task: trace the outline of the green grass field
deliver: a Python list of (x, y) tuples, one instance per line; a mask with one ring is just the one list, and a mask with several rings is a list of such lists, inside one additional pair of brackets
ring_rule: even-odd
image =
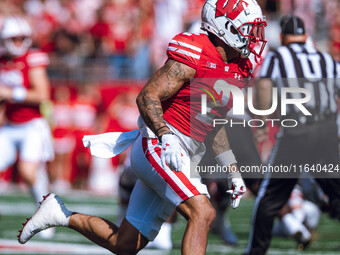
[[(92, 254), (111, 254), (105, 250), (95, 245), (89, 241), (73, 231), (65, 228), (57, 228), (55, 237), (50, 240), (43, 240), (37, 235), (25, 245), (20, 245), (16, 240), (17, 232), (21, 227), (21, 223), (34, 212), (35, 208), (32, 202), (32, 198), (24, 192), (17, 189), (12, 189), (0, 194), (0, 254)], [(298, 251), (293, 240), (275, 237), (272, 241), (271, 247), (268, 253), (276, 255), (301, 254), (307, 255), (312, 254), (340, 254), (340, 225), (336, 220), (329, 219), (327, 215), (323, 215), (319, 227), (316, 239), (306, 251)], [(243, 200), (239, 208), (235, 210), (230, 210), (229, 217), (231, 224), (239, 239), (239, 247), (232, 247), (224, 245), (217, 236), (210, 234), (207, 254), (211, 255), (216, 254), (242, 254), (247, 244), (247, 242), (254, 200), (250, 198)], [(61, 196), (69, 209), (103, 217), (113, 221), (118, 211), (117, 199), (113, 196), (95, 196), (91, 194), (82, 192), (73, 192), (70, 194)], [(139, 254), (180, 254), (181, 239), (185, 228), (185, 221), (180, 215), (173, 228), (172, 235), (174, 247), (172, 251), (168, 252), (146, 249)]]

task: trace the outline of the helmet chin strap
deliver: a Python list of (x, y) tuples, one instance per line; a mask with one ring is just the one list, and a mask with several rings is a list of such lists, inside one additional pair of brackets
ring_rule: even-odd
[(240, 50), (240, 54), (242, 58), (246, 58), (249, 57), (249, 56), (251, 52), (249, 48), (249, 39), (247, 39), (247, 41), (246, 45), (242, 48)]
[(241, 49), (241, 56), (242, 58), (246, 58), (249, 57), (250, 53), (250, 51), (248, 47), (244, 47), (246, 48)]
[(249, 57), (250, 53), (253, 53), (254, 55), (255, 63), (257, 64), (261, 64), (263, 61), (263, 57), (258, 55), (258, 53), (257, 55), (254, 49), (255, 44), (251, 44), (253, 43), (249, 44), (248, 44), (240, 51), (241, 55), (242, 58), (246, 58)]

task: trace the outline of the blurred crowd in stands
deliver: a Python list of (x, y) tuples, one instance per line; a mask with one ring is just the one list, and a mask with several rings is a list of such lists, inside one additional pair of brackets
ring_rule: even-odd
[[(151, 70), (164, 61), (165, 55), (164, 49), (173, 35), (181, 32), (189, 25), (200, 18), (200, 11), (203, 1), (199, 0), (184, 1), (180, 0), (167, 1), (149, 0), (23, 0), (1, 1), (1, 17), (14, 14), (25, 16), (34, 28), (34, 44), (51, 55), (52, 62), (51, 69), (51, 78), (62, 78), (69, 77), (82, 80), (93, 78), (120, 79), (124, 78), (135, 79), (146, 79), (150, 74)], [(98, 75), (98, 77), (88, 77), (89, 73)], [(161, 47), (162, 53), (156, 48)]]
[[(50, 72), (51, 78), (71, 79), (83, 81), (93, 80), (132, 79), (147, 79), (151, 73), (165, 61), (166, 57), (165, 52), (168, 42), (174, 35), (183, 31), (199, 29), (200, 11), (204, 0), (82, 0), (5, 0), (0, 2), (0, 23), (7, 15), (21, 15), (28, 19), (34, 29), (34, 44), (50, 54), (51, 60)], [(340, 60), (340, 19), (338, 14), (339, 6), (338, 0), (259, 0), (269, 23), (267, 34), (269, 41), (268, 45), (274, 47), (278, 45), (279, 17), (283, 14), (292, 13), (304, 19), (307, 26), (307, 30), (314, 40), (322, 44), (323, 50), (327, 49)]]
[[(101, 163), (90, 157), (88, 150), (83, 147), (81, 139), (83, 135), (113, 131), (126, 131), (135, 129), (138, 112), (135, 102), (139, 89), (155, 70), (161, 66), (167, 58), (166, 51), (168, 43), (174, 35), (184, 31), (199, 31), (201, 10), (204, 0), (2, 0), (0, 4), (0, 23), (9, 15), (24, 16), (34, 29), (34, 45), (49, 54), (51, 63), (48, 70), (52, 86), (52, 103), (43, 105), (44, 112), (50, 122), (54, 137), (56, 158), (50, 167), (51, 182), (60, 189), (69, 187), (80, 188), (97, 187), (99, 182), (104, 188), (107, 174), (99, 173)], [(281, 15), (291, 13), (301, 17), (305, 22), (307, 30), (318, 47), (331, 53), (334, 58), (340, 60), (340, 0), (258, 0), (267, 18), (268, 24), (266, 31), (267, 46), (271, 48), (279, 46), (279, 35), (280, 31), (279, 20)], [(123, 156), (112, 159), (111, 168), (117, 170), (124, 160)], [(15, 174), (8, 172), (1, 175), (3, 179), (15, 179)]]

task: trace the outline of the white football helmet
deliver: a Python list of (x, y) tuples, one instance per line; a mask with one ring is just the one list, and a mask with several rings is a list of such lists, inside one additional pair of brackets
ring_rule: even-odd
[[(255, 59), (260, 58), (266, 43), (264, 36), (264, 29), (267, 25), (260, 7), (255, 0), (206, 0), (202, 10), (202, 29), (215, 35), (224, 42), (239, 52), (240, 52), (242, 57), (248, 57), (252, 52), (255, 56)], [(262, 44), (257, 53), (254, 48), (256, 44)]]
[[(30, 26), (27, 21), (22, 18), (18, 17), (9, 17), (5, 19), (5, 20), (0, 32), (0, 37), (3, 45), (7, 53), (14, 56), (21, 56), (25, 54), (28, 50), (32, 44), (32, 30)], [(16, 43), (15, 40), (20, 39), (23, 41), (20, 43)]]

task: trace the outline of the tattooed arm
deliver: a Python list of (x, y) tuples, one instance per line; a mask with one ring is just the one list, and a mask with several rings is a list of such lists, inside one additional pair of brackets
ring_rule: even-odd
[(158, 137), (165, 133), (171, 131), (166, 126), (163, 116), (163, 111), (161, 102), (175, 95), (181, 88), (183, 84), (193, 78), (196, 72), (193, 68), (174, 60), (168, 60), (153, 76), (144, 87), (139, 94), (136, 101), (140, 112), (140, 114), (146, 124)]
[(221, 154), (224, 152), (231, 149), (230, 148), (230, 147), (226, 131), (224, 125), (221, 125), (221, 127), (217, 127), (213, 130), (211, 135), (212, 137), (210, 138), (211, 140), (212, 145), (211, 146), (212, 149), (216, 156), (217, 155)]
[(225, 125), (218, 125), (209, 133), (205, 140), (205, 145), (206, 143), (207, 150), (212, 150), (215, 156), (219, 155), (231, 149), (230, 146), (226, 130), (224, 126)]

